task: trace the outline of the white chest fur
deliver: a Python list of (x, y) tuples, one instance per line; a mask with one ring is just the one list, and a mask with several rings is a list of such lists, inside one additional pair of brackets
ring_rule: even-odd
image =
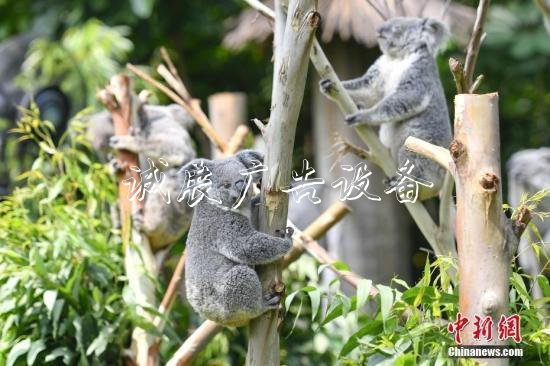
[(380, 75), (382, 75), (383, 83), (382, 87), (384, 96), (391, 94), (397, 89), (402, 78), (405, 73), (411, 66), (417, 57), (414, 53), (403, 58), (393, 58), (383, 54), (378, 60), (378, 64)]

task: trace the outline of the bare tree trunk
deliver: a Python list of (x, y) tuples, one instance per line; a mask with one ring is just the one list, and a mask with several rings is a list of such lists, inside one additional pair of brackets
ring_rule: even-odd
[[(212, 95), (208, 97), (208, 101), (209, 117), (215, 131), (217, 131), (224, 141), (229, 141), (234, 134), (237, 128), (247, 120), (247, 99), (246, 94), (238, 92), (220, 92)], [(212, 155), (213, 159), (222, 158), (225, 156), (224, 152), (220, 151), (216, 145), (211, 144)]]
[[(502, 345), (506, 342), (499, 339), (498, 325), (501, 318), (509, 310), (509, 277), (512, 237), (522, 232), (514, 233), (506, 220), (502, 210), (502, 191), (500, 165), (500, 146), (498, 104), (498, 95), (493, 93), (481, 95), (460, 94), (455, 97), (455, 138), (448, 150), (413, 137), (406, 139), (405, 146), (410, 150), (432, 159), (453, 174), (456, 183), (457, 203), (456, 232), (458, 249), (459, 271), (459, 311), (469, 322), (461, 331), (462, 343), (470, 345)], [(492, 341), (480, 336), (479, 340), (474, 339), (476, 316), (482, 320), (489, 315), (492, 320)], [(488, 365), (508, 365), (508, 358), (484, 360)]]
[[(262, 181), (262, 202), (259, 219), (260, 230), (273, 234), (278, 229), (285, 229), (287, 220), (288, 196), (280, 189), (290, 185), (290, 176), (292, 164), (292, 156), (296, 127), (305, 87), (310, 50), (314, 32), (320, 20), (315, 0), (290, 0), (287, 20), (281, 19), (282, 7), (280, 1), (275, 2), (277, 18), (275, 24), (275, 63), (270, 121), (268, 125), (262, 128), (267, 148), (265, 162), (268, 169), (264, 174)], [(271, 311), (250, 322), (250, 335), (246, 365), (271, 366), (280, 365), (279, 356), (278, 311)], [(276, 263), (268, 266), (259, 267), (258, 271), (265, 291), (268, 291), (281, 281), (281, 263)]]
[[(486, 343), (495, 345), (504, 344), (496, 335), (491, 342), (479, 342), (472, 338), (474, 316), (491, 316), (493, 320), (493, 334), (498, 335), (497, 325), (502, 314), (508, 311), (508, 297), (510, 258), (506, 243), (505, 228), (506, 223), (502, 210), (502, 191), (500, 165), (500, 148), (498, 106), (498, 95), (495, 93), (482, 95), (457, 95), (455, 101), (455, 139), (451, 146), (451, 152), (456, 166), (457, 218), (456, 232), (458, 245), (460, 286), (459, 291), (459, 308), (462, 314), (471, 320), (463, 331), (464, 344)], [(489, 364), (500, 365), (508, 363), (506, 359), (494, 359)]]

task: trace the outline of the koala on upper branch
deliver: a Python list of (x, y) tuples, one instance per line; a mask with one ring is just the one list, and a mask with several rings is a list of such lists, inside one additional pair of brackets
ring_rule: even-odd
[[(158, 185), (157, 189), (147, 193), (144, 199), (142, 212), (135, 215), (134, 219), (141, 229), (148, 237), (153, 250), (157, 250), (175, 242), (189, 229), (192, 213), (192, 209), (188, 206), (174, 202), (181, 189), (182, 183), (178, 172), (182, 165), (197, 157), (188, 130), (194, 122), (184, 109), (177, 105), (173, 104), (166, 106), (145, 105), (141, 109), (128, 136), (114, 136), (113, 120), (108, 112), (101, 112), (92, 116), (89, 121), (87, 133), (89, 139), (102, 160), (106, 160), (109, 145), (116, 149), (125, 149), (139, 155), (139, 167), (142, 172), (152, 168), (152, 164), (161, 171), (164, 178)], [(170, 203), (167, 203), (167, 195), (170, 195)], [(123, 168), (115, 166), (115, 170)]]
[[(449, 116), (444, 93), (435, 60), (436, 52), (446, 39), (448, 32), (443, 23), (431, 18), (397, 17), (385, 22), (378, 31), (378, 42), (382, 54), (362, 77), (342, 82), (347, 91), (360, 110), (354, 114), (346, 116), (346, 122), (351, 126), (363, 124), (379, 128), (379, 138), (390, 150), (399, 167), (403, 166), (407, 159), (415, 166), (412, 174), (434, 183), (432, 188), (422, 187), (419, 193), (419, 199), (423, 200), (436, 196), (443, 182), (445, 170), (434, 162), (407, 150), (403, 145), (407, 137), (413, 136), (443, 147), (448, 147), (452, 138)], [(333, 83), (329, 80), (322, 80), (320, 86), (323, 93), (329, 95)]]
[(259, 278), (253, 266), (271, 263), (283, 257), (292, 246), (292, 229), (288, 228), (278, 237), (257, 231), (251, 224), (250, 215), (254, 215), (252, 204), (252, 186), (248, 190), (238, 209), (232, 208), (238, 200), (247, 182), (242, 172), (255, 166), (263, 160), (262, 155), (252, 150), (244, 150), (231, 157), (221, 160), (195, 159), (181, 169), (192, 175), (199, 173), (205, 166), (211, 173), (211, 185), (206, 196), (196, 205), (186, 246), (185, 283), (187, 299), (193, 308), (204, 317), (226, 326), (243, 326), (250, 320), (269, 310), (277, 308), (282, 295), (275, 290), (264, 292)]

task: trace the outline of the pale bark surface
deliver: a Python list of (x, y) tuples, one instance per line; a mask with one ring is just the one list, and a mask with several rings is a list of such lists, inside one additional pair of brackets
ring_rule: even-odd
[[(457, 94), (455, 101), (455, 140), (451, 146), (451, 152), (456, 164), (457, 222), (456, 229), (459, 259), (459, 308), (462, 314), (471, 320), (462, 333), (464, 344), (505, 344), (498, 340), (498, 323), (502, 314), (506, 314), (508, 310), (508, 299), (510, 259), (505, 234), (505, 221), (502, 209), (502, 190), (500, 164), (500, 145), (498, 107), (498, 94), (480, 95)], [(475, 328), (473, 322), (475, 315), (482, 317), (489, 315), (493, 318), (493, 334), (496, 335), (491, 342), (480, 342), (472, 339), (472, 333)], [(506, 359), (489, 361), (495, 365), (508, 364)]]
[[(287, 219), (288, 195), (280, 190), (290, 185), (290, 179), (295, 132), (305, 87), (310, 49), (314, 31), (318, 25), (320, 19), (316, 10), (316, 0), (291, 0), (288, 7), (288, 18), (285, 25), (279, 11), (275, 32), (275, 57), (271, 112), (269, 122), (263, 132), (267, 148), (264, 163), (268, 168), (262, 179), (262, 203), (259, 218), (260, 230), (274, 235), (276, 229), (285, 229)], [(278, 311), (271, 311), (250, 322), (250, 335), (246, 365), (271, 366), (280, 365), (279, 354)], [(281, 281), (281, 263), (257, 268), (265, 291), (269, 291)], [(276, 2), (276, 8), (281, 9), (281, 4)], [(284, 32), (280, 30), (284, 23)]]

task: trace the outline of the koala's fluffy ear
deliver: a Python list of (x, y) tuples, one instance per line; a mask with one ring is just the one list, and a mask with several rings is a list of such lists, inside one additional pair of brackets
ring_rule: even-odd
[(198, 158), (192, 160), (179, 169), (178, 174), (184, 174), (187, 170), (192, 176), (194, 172), (198, 170), (201, 169), (201, 166), (205, 166), (210, 169), (212, 161), (202, 158)]
[(258, 161), (262, 164), (264, 158), (263, 154), (257, 151), (253, 150), (243, 150), (239, 152), (234, 156), (247, 168), (251, 168), (257, 165), (258, 164), (254, 164), (254, 161)]
[(431, 54), (436, 54), (441, 46), (446, 42), (450, 35), (450, 32), (445, 24), (440, 21), (433, 18), (426, 18), (423, 23), (423, 27), (424, 39), (429, 49)]

